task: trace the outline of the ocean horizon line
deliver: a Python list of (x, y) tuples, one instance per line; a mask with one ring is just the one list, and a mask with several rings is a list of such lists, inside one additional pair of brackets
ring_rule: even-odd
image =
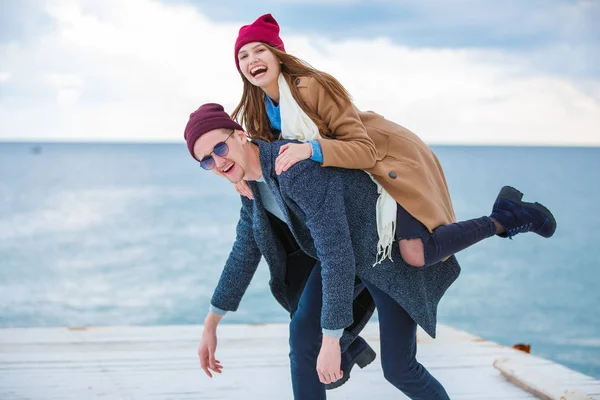
[[(67, 145), (71, 144), (76, 145), (167, 145), (185, 145), (184, 139), (180, 141), (170, 140), (88, 140), (50, 140), (46, 139), (42, 140), (26, 139), (27, 140), (20, 139), (16, 140), (8, 139), (0, 139), (0, 145), (9, 144), (19, 144), (36, 146), (49, 145)], [(483, 147), (506, 148), (513, 148), (517, 147), (526, 148), (600, 148), (600, 143), (594, 144), (568, 143), (504, 143), (500, 142), (492, 143), (464, 142), (426, 142), (426, 145), (438, 147)]]

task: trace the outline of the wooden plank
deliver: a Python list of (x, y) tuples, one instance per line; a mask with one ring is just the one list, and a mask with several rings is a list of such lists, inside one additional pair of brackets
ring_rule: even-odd
[[(89, 328), (0, 329), (0, 400), (43, 399), (220, 399), (272, 399), (283, 400), (292, 398), (288, 353), (288, 327), (284, 324), (261, 325), (220, 325), (217, 357), (224, 364), (224, 373), (211, 380), (200, 369), (196, 352), (202, 330), (202, 326), (123, 327)], [(503, 358), (517, 359), (522, 364), (541, 371), (550, 370), (556, 365), (549, 361), (484, 340), (470, 334), (442, 325), (435, 341), (419, 330), (418, 359), (443, 383), (453, 400), (492, 400), (535, 399), (534, 395), (507, 381), (492, 365), (495, 360)], [(396, 389), (386, 382), (380, 366), (378, 326), (374, 323), (367, 326), (363, 335), (378, 353), (378, 359), (364, 370), (353, 369), (350, 381), (339, 389), (328, 392), (328, 399), (364, 400), (365, 396), (380, 399), (406, 399)], [(569, 387), (589, 395), (600, 393), (600, 382), (563, 367), (556, 379), (562, 379)]]
[[(573, 390), (569, 387), (562, 386), (556, 382), (557, 377), (559, 380), (563, 374), (558, 373), (550, 374), (546, 370), (546, 374), (541, 373), (540, 371), (513, 359), (505, 358), (494, 362), (494, 367), (499, 370), (506, 379), (543, 400), (594, 400), (592, 397), (578, 391)], [(563, 367), (565, 374), (570, 374), (570, 371)]]

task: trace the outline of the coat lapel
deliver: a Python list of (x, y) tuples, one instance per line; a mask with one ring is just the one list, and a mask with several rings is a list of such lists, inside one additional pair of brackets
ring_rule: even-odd
[(274, 164), (276, 157), (272, 150), (272, 146), (267, 143), (261, 141), (257, 141), (259, 146), (260, 161), (263, 174), (263, 179), (271, 191), (278, 205), (284, 214), (285, 221), (291, 228), (293, 225), (290, 211), (284, 201), (281, 192), (277, 176), (275, 172)]
[[(252, 209), (253, 231), (257, 245), (269, 267), (272, 277), (280, 283), (285, 281), (285, 264), (286, 254), (279, 240), (276, 236), (270, 222), (263, 204), (256, 182), (249, 181), (248, 183), (254, 197)], [(284, 300), (278, 299), (280, 302)]]
[(259, 147), (260, 161), (263, 174), (263, 179), (271, 191), (277, 203), (284, 215), (285, 220), (293, 236), (304, 252), (311, 256), (316, 258), (316, 251), (311, 237), (305, 224), (299, 220), (299, 216), (293, 213), (289, 206), (284, 200), (279, 183), (279, 177), (276, 175), (274, 166), (277, 155), (273, 149), (277, 147), (265, 142), (257, 140)]
[[(253, 206), (253, 223), (254, 227), (255, 235), (260, 235), (266, 232), (270, 232), (270, 223), (264, 206), (260, 194), (260, 192), (256, 183), (251, 181), (247, 181), (254, 197)], [(261, 241), (257, 244), (261, 247)]]

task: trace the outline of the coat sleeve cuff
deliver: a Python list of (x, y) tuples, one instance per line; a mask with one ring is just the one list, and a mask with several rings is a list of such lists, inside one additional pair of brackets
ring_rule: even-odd
[(321, 163), (323, 162), (323, 155), (320, 143), (316, 140), (310, 140), (309, 142), (312, 148), (312, 156), (309, 158), (312, 160)]
[(213, 313), (220, 316), (224, 316), (226, 315), (228, 311), (220, 309), (221, 308), (216, 307), (211, 304), (209, 308), (209, 312)]
[(343, 327), (342, 329), (328, 330), (330, 329), (322, 329), (323, 334), (330, 337), (338, 339), (342, 337), (344, 331)]

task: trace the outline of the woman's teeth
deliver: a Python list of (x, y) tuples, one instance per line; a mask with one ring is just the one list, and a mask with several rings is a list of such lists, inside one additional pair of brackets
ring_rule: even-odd
[(258, 66), (253, 68), (252, 68), (250, 72), (253, 77), (255, 77), (259, 74), (267, 71), (267, 68), (264, 66)]

